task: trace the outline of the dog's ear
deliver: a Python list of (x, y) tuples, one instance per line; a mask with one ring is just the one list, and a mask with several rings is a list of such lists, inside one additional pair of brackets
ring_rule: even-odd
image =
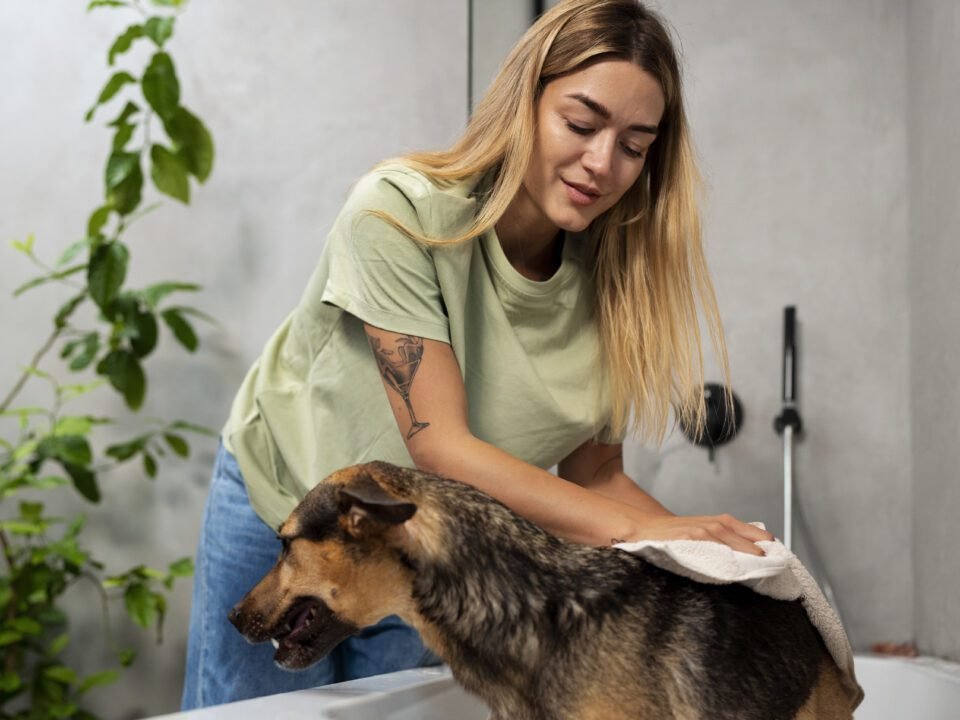
[(417, 509), (415, 504), (395, 498), (386, 491), (368, 474), (361, 473), (339, 489), (338, 503), (340, 515), (348, 532), (356, 538), (368, 537), (382, 533), (391, 527), (404, 523), (414, 515)]

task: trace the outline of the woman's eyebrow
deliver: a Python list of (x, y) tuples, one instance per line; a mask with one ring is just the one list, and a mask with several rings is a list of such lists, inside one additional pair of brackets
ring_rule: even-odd
[[(572, 93), (565, 96), (578, 101), (597, 114), (607, 120), (612, 117), (612, 113), (603, 105), (597, 101), (582, 93)], [(629, 125), (630, 130), (648, 133), (655, 135), (657, 134), (657, 126), (641, 124)]]

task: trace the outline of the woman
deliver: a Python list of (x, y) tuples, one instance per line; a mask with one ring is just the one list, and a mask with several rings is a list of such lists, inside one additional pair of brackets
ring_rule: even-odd
[[(715, 346), (725, 359), (716, 306), (701, 247), (696, 200), (697, 184), (674, 49), (660, 19), (634, 0), (566, 0), (548, 12), (521, 38), (458, 142), (448, 151), (416, 154), (382, 165), (358, 182), (335, 224), (302, 301), (268, 344), (241, 387), (224, 433), (207, 507), (198, 558), (184, 706), (188, 708), (417, 666), (434, 660), (411, 629), (392, 618), (342, 645), (325, 661), (304, 674), (287, 675), (271, 666), (272, 647), (248, 647), (226, 622), (228, 609), (271, 567), (279, 551), (273, 532), (308, 489), (334, 469), (375, 458), (415, 466), (474, 484), (553, 533), (572, 541), (598, 545), (643, 538), (702, 538), (760, 555), (754, 543), (772, 536), (729, 516), (676, 517), (638, 487), (622, 470), (621, 442), (631, 423), (641, 436), (661, 442), (671, 413), (697, 423), (704, 413), (698, 307), (704, 308)], [(557, 464), (559, 477), (542, 470)]]

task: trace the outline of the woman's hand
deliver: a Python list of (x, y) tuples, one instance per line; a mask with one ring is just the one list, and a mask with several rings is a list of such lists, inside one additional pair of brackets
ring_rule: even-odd
[(770, 541), (774, 539), (773, 535), (767, 531), (739, 520), (727, 514), (711, 516), (652, 515), (648, 514), (639, 520), (636, 531), (622, 542), (630, 542), (644, 540), (697, 540), (717, 542), (728, 545), (734, 550), (760, 556), (766, 554), (755, 543), (759, 541)]

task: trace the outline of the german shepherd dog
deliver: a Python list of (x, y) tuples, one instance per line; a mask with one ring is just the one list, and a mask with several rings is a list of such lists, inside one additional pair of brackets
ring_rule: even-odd
[(701, 720), (833, 720), (853, 718), (850, 702), (842, 688), (839, 671), (799, 601), (777, 601), (739, 585), (703, 585), (667, 572), (625, 551), (570, 543), (554, 537), (470, 485), (378, 462), (339, 470), (311, 491), (278, 531), (284, 547), (276, 565), (230, 612), (230, 620), (250, 642), (275, 641), (275, 663), (286, 669), (305, 668), (326, 655), (340, 640), (396, 613), (419, 631), (425, 643), (449, 665), (457, 682), (487, 703), (496, 720), (625, 720), (629, 718)]

